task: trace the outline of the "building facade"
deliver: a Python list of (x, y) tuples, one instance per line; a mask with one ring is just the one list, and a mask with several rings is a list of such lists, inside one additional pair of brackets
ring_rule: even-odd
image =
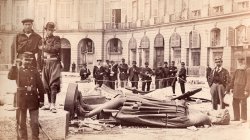
[(56, 35), (61, 36), (62, 48), (62, 59), (65, 71), (69, 70), (71, 63), (76, 62), (78, 70), (85, 61), (91, 68), (97, 59), (112, 60), (119, 62), (121, 58), (125, 58), (130, 65), (134, 59), (140, 67), (147, 61), (151, 67), (156, 67), (157, 63), (175, 61), (178, 67), (181, 62), (185, 62), (188, 68), (189, 75), (205, 75), (205, 70), (207, 65), (214, 66), (214, 58), (220, 55), (223, 59), (224, 67), (233, 72), (237, 65), (236, 60), (239, 55), (244, 55), (248, 66), (250, 67), (250, 0), (151, 0), (0, 0), (0, 69), (4, 70), (8, 68), (13, 58), (11, 46), (12, 40), (15, 34), (22, 29), (21, 19), (29, 17), (34, 19), (34, 30), (42, 35), (42, 27), (46, 22), (51, 21), (56, 23)]

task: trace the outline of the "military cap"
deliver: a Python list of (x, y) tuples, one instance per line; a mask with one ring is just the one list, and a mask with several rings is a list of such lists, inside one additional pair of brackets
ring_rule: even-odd
[(21, 21), (23, 24), (27, 22), (29, 22), (33, 23), (34, 20), (29, 18), (26, 18)]
[(123, 57), (121, 60), (125, 60)]
[(114, 63), (113, 59), (112, 61), (111, 59), (110, 63)]
[(169, 63), (165, 61), (164, 64), (168, 64)]
[(149, 63), (147, 62), (145, 62), (145, 65), (149, 65)]
[(181, 62), (181, 65), (185, 65), (185, 63), (183, 62)]
[(132, 61), (132, 64), (136, 64), (136, 61)]
[(175, 61), (170, 61), (173, 63), (175, 63)]
[(46, 30), (55, 30), (55, 24), (52, 22), (48, 22), (45, 27)]
[(215, 62), (222, 62), (222, 58), (220, 57), (216, 57), (215, 60)]
[(102, 60), (101, 59), (97, 59), (97, 63), (99, 60), (101, 63)]
[(87, 63), (85, 62), (84, 61), (83, 66), (87, 66)]
[(240, 57), (239, 55), (238, 60), (245, 60), (245, 57), (241, 56)]
[(34, 54), (30, 52), (24, 52), (22, 56), (24, 58), (22, 59), (29, 60), (33, 60), (33, 58)]

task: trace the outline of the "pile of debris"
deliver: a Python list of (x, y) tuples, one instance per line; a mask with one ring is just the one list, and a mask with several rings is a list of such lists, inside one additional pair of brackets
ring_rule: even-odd
[[(141, 91), (134, 89), (127, 88), (126, 90), (113, 90), (109, 88), (104, 85), (101, 88), (97, 87), (89, 92), (85, 94), (78, 90), (78, 85), (76, 84), (70, 83), (68, 87), (65, 103), (64, 109), (70, 112), (71, 124), (76, 124), (75, 120), (78, 119), (77, 127), (82, 129), (82, 126), (91, 128), (95, 130), (103, 130), (103, 127), (107, 127), (116, 125), (129, 126), (143, 126), (152, 127), (175, 128), (186, 128), (192, 126), (199, 126), (210, 125), (212, 124), (211, 119), (208, 114), (197, 111), (191, 111), (187, 103), (186, 99), (192, 99), (189, 97), (203, 89), (198, 89), (191, 91), (179, 96), (174, 98), (171, 96), (166, 97), (164, 100), (159, 99), (146, 95), (151, 95), (158, 92), (157, 90), (149, 93)], [(90, 118), (94, 120), (94, 123), (89, 124)]]

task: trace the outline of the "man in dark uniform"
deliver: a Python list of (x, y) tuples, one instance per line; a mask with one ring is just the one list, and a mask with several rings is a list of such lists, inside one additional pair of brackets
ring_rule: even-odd
[(74, 61), (72, 64), (72, 71), (74, 74), (76, 67), (76, 65)]
[(163, 66), (164, 74), (164, 80), (163, 81), (164, 85), (162, 86), (167, 87), (169, 86), (169, 78), (168, 80), (170, 73), (168, 65), (168, 62), (164, 62), (164, 68)]
[(103, 76), (105, 71), (103, 66), (101, 64), (101, 60), (99, 59), (98, 58), (97, 63), (98, 63), (96, 67), (95, 65), (93, 71), (93, 76), (95, 79), (95, 83), (97, 86), (97, 83), (99, 87), (101, 87), (103, 83)]
[(126, 59), (122, 58), (122, 62), (119, 66), (119, 75), (120, 83), (121, 87), (127, 86), (128, 76), (128, 66), (125, 62), (125, 60)]
[(147, 89), (146, 91), (150, 91), (150, 87), (152, 80), (152, 76), (153, 72), (151, 68), (149, 68), (149, 63), (147, 62), (145, 62), (145, 68), (142, 68), (141, 74), (142, 86), (142, 91), (145, 91), (145, 88), (147, 85)]
[(91, 73), (89, 69), (87, 68), (87, 64), (85, 63), (83, 63), (83, 66), (80, 70), (80, 74), (81, 80), (86, 80), (89, 76), (90, 74), (91, 76)]
[(208, 83), (209, 77), (210, 75), (212, 70), (210, 66), (209, 65), (208, 63), (206, 70), (206, 75), (207, 81)]
[(111, 61), (110, 74), (110, 80), (109, 78), (110, 82), (110, 87), (111, 89), (115, 89), (115, 87), (116, 83), (115, 83), (117, 79), (118, 73), (118, 64), (115, 64), (114, 61)]
[[(12, 45), (13, 50), (17, 51), (12, 53), (14, 54), (16, 53), (18, 59), (21, 59), (24, 52), (31, 52), (33, 55), (32, 66), (38, 68), (38, 69), (40, 72), (42, 68), (41, 63), (41, 58), (40, 56), (41, 54), (39, 50), (39, 43), (41, 39), (41, 36), (34, 32), (32, 28), (33, 24), (33, 19), (24, 19), (23, 21), (22, 19), (23, 27), (24, 27), (23, 31), (17, 34), (14, 39)], [(37, 58), (37, 62), (36, 59), (35, 54), (38, 54)], [(14, 57), (13, 60), (15, 59)]]
[(109, 60), (105, 60), (107, 61), (103, 63), (104, 72), (103, 75), (103, 84), (107, 86), (107, 87), (111, 87), (110, 84), (110, 78), (111, 66)]
[(176, 66), (175, 65), (175, 61), (173, 61), (172, 60), (171, 65), (169, 68), (170, 76), (169, 74), (170, 80), (169, 78), (169, 83), (172, 87), (173, 94), (175, 95), (175, 87), (177, 79), (176, 76), (177, 71), (178, 71)]
[(161, 64), (162, 63), (158, 63), (158, 65), (155, 71), (155, 84), (156, 88), (155, 86), (156, 89), (162, 88), (162, 86), (164, 83), (163, 82), (164, 74), (164, 70)]
[(183, 62), (181, 62), (181, 68), (178, 75), (179, 79), (179, 81), (181, 89), (182, 94), (186, 93), (185, 92), (185, 88), (186, 78), (187, 77), (186, 72), (185, 63)]
[(134, 88), (138, 89), (138, 85), (140, 70), (140, 68), (136, 66), (136, 61), (133, 61), (132, 64), (133, 65), (130, 69), (129, 67), (129, 80), (131, 81), (132, 87), (136, 87)]
[(18, 131), (17, 129), (18, 135), (18, 140), (20, 137), (20, 139), (24, 140), (28, 139), (27, 128), (26, 124), (27, 116), (27, 110), (29, 110), (30, 118), (30, 124), (32, 132), (32, 140), (39, 140), (39, 123), (38, 119), (39, 115), (39, 107), (42, 107), (44, 104), (44, 93), (45, 93), (43, 85), (41, 80), (40, 75), (35, 66), (34, 68), (32, 64), (34, 58), (33, 53), (29, 52), (24, 52), (22, 55), (22, 65), (18, 69), (16, 65), (12, 66), (8, 75), (9, 80), (16, 80), (17, 82), (17, 96), (16, 94), (17, 102), (17, 118)]
[(227, 87), (230, 81), (229, 73), (226, 69), (222, 67), (222, 62), (223, 62), (221, 58), (220, 57), (216, 57), (218, 58), (215, 58), (216, 67), (213, 69), (209, 77), (209, 86), (211, 87), (210, 90), (212, 98), (212, 103), (214, 111), (215, 110), (217, 110), (218, 106), (218, 104), (220, 104), (220, 108), (223, 109), (225, 108), (223, 100), (224, 96), (225, 90)]
[(57, 112), (55, 104), (56, 104), (56, 97), (59, 92), (60, 92), (60, 88), (61, 80), (60, 81), (62, 67), (60, 58), (61, 44), (60, 37), (58, 36), (54, 36), (53, 33), (55, 30), (55, 24), (52, 22), (48, 22), (45, 27), (46, 33), (46, 38), (41, 40), (41, 41), (39, 49), (41, 49), (44, 53), (42, 54), (44, 59), (44, 64), (42, 74), (42, 79), (44, 87), (48, 97), (48, 100), (49, 104), (42, 109), (48, 110), (50, 109), (52, 113), (56, 113)]

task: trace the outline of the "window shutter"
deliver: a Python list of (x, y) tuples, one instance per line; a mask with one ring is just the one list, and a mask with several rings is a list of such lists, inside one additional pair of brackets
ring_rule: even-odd
[(109, 23), (110, 21), (110, 2), (109, 1), (105, 1), (105, 9), (104, 13), (105, 11), (104, 16), (104, 22)]
[(198, 32), (194, 30), (193, 32), (192, 30), (192, 48), (200, 48), (200, 42), (199, 39), (200, 41), (199, 37), (199, 33)]
[(250, 43), (250, 26), (248, 26), (247, 29), (247, 33), (246, 37), (249, 45)]
[(135, 39), (136, 38), (132, 37), (129, 42), (129, 49), (136, 49), (137, 44)]
[(235, 32), (234, 28), (230, 27), (228, 27), (228, 46), (234, 46), (235, 44)]
[(162, 35), (160, 34), (158, 34), (155, 39), (154, 46), (155, 47), (164, 47), (164, 39)]
[(171, 47), (181, 47), (181, 40), (180, 35), (176, 34), (178, 33), (173, 33), (170, 39), (171, 43), (170, 41), (171, 45), (170, 43)]

